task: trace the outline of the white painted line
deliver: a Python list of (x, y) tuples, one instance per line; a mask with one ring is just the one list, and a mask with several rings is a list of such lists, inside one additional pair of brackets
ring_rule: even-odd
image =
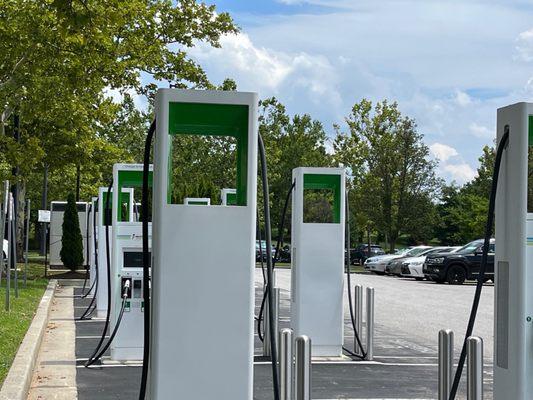
[[(95, 369), (108, 368), (127, 367), (142, 367), (142, 364), (133, 363), (129, 364), (107, 364), (93, 365), (87, 368), (89, 369)], [(84, 365), (77, 365), (76, 368), (86, 368)]]
[[(100, 339), (101, 337), (101, 335), (96, 335), (91, 336), (76, 336), (76, 339)], [(106, 334), (105, 338), (109, 338), (108, 334), (107, 336)]]
[[(314, 365), (367, 365), (384, 366), (413, 367), (438, 367), (438, 364), (430, 363), (390, 363), (375, 361), (320, 361), (312, 361), (313, 366)], [(255, 361), (253, 365), (271, 365), (271, 361)], [(484, 366), (489, 368), (493, 366), (485, 364)], [(454, 365), (457, 367), (457, 364)]]

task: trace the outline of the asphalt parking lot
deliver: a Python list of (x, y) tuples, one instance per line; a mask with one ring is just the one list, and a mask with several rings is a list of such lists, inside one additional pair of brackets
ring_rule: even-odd
[[(437, 395), (437, 334), (439, 329), (450, 328), (456, 331), (456, 351), (459, 352), (474, 289), (473, 285), (453, 286), (364, 274), (352, 274), (352, 283), (375, 287), (375, 357), (373, 362), (355, 362), (347, 358), (340, 362), (314, 362), (312, 374), (313, 399), (435, 399)], [(128, 365), (106, 365), (88, 370), (82, 366), (84, 360), (89, 354), (103, 325), (103, 321), (76, 322), (77, 389), (79, 399), (135, 399), (138, 387), (140, 369), (138, 364)], [(493, 287), (489, 284), (484, 290), (476, 332), (485, 339), (485, 399), (492, 399), (492, 309)], [(255, 335), (254, 399), (261, 400), (272, 399), (270, 363), (261, 357), (263, 345)], [(290, 270), (277, 270), (277, 284), (282, 288), (281, 297), (280, 327), (288, 326), (290, 298)], [(261, 270), (256, 269), (256, 314), (260, 306), (262, 286)], [(353, 336), (349, 320), (345, 318), (345, 347), (353, 348)], [(75, 299), (76, 315), (80, 313), (86, 300)], [(464, 381), (457, 399), (464, 399)]]

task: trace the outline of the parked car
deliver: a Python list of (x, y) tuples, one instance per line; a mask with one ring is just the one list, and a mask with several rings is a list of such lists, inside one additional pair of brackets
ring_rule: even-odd
[(458, 246), (456, 247), (436, 247), (431, 249), (417, 257), (404, 258), (401, 263), (401, 267), (400, 276), (408, 278), (413, 278), (417, 280), (421, 280), (425, 279), (423, 271), (423, 265), (428, 255), (433, 254), (451, 253), (461, 248)]
[[(453, 253), (449, 253), (428, 255), (423, 266), (423, 272), (425, 277), (439, 283), (447, 282), (450, 284), (463, 284), (466, 279), (477, 279), (481, 265), (483, 246), (484, 240), (480, 239), (469, 243)], [(490, 243), (487, 268), (485, 278), (487, 280), (494, 279), (494, 263), (495, 239), (491, 239)]]
[(404, 255), (404, 256), (391, 260), (387, 265), (385, 271), (387, 275), (401, 276), (402, 265), (406, 260), (421, 257), (425, 257), (425, 255), (429, 253), (435, 249), (434, 247), (428, 247), (415, 256)]
[[(256, 240), (255, 248), (256, 250), (256, 262), (262, 261), (261, 260), (261, 254), (262, 252), (263, 257), (263, 261), (266, 261), (267, 257), (267, 251), (266, 253), (267, 247), (266, 240), (262, 240), (261, 243), (261, 252), (260, 250), (260, 245), (259, 240)], [(274, 260), (276, 252), (274, 244), (271, 244), (272, 252), (272, 257)]]
[(414, 247), (407, 248), (397, 254), (383, 255), (369, 258), (365, 263), (364, 268), (376, 274), (381, 275), (385, 274), (386, 267), (388, 263), (395, 259), (402, 257), (409, 256), (416, 256), (423, 252), (424, 250), (429, 248), (429, 246), (418, 246)]
[(363, 265), (368, 258), (382, 255), (386, 254), (382, 247), (378, 245), (372, 244), (370, 246), (370, 253), (368, 244), (361, 244), (355, 248), (350, 250), (350, 260), (353, 265), (358, 264)]

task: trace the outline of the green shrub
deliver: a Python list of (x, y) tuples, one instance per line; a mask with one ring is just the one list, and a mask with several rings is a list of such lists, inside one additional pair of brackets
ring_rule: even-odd
[(62, 247), (60, 252), (60, 256), (64, 266), (70, 270), (75, 271), (77, 267), (82, 266), (84, 260), (83, 251), (83, 238), (81, 233), (75, 199), (72, 193), (67, 196), (67, 203), (64, 215), (62, 227)]

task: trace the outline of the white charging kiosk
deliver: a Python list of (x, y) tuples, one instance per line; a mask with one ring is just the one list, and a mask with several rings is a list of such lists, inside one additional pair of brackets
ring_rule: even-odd
[[(133, 197), (129, 191), (142, 188), (143, 164), (114, 164), (113, 169), (113, 193), (120, 193), (120, 196), (113, 196), (112, 219), (113, 232), (112, 239), (112, 303), (110, 323), (110, 331), (115, 330), (122, 307), (122, 295), (125, 282), (129, 281), (129, 291), (120, 325), (114, 339), (111, 344), (111, 361), (124, 361), (141, 360), (143, 355), (144, 300), (143, 295), (143, 264), (142, 241), (142, 221), (135, 221), (133, 209), (134, 204)], [(151, 222), (149, 222), (149, 244), (151, 241)], [(128, 205), (128, 210), (123, 210), (123, 205)], [(150, 184), (152, 176), (150, 173)]]
[(293, 172), (294, 191), (292, 201), (291, 308), (291, 327), (294, 331), (294, 335), (308, 335), (312, 340), (312, 356), (338, 357), (342, 355), (343, 335), (343, 308), (345, 225), (345, 170), (341, 168), (295, 168)]
[[(155, 141), (154, 184), (153, 279), (152, 293), (153, 303), (151, 368), (149, 379), (151, 383), (150, 396), (151, 400), (188, 399), (253, 400), (253, 335), (256, 202), (257, 178), (257, 93), (160, 89), (157, 94), (155, 107), (157, 126)], [(172, 166), (169, 161), (173, 137), (182, 134), (233, 137), (236, 141), (237, 163), (236, 191), (237, 203), (232, 207), (213, 205), (201, 207), (172, 203)]]
[[(107, 280), (107, 256), (106, 225), (108, 225), (109, 236), (110, 256), (112, 258), (113, 230), (112, 222), (113, 206), (113, 197), (112, 192), (108, 203), (109, 207), (106, 214), (106, 208), (108, 187), (100, 187), (99, 192), (96, 210), (98, 214), (97, 227), (97, 242), (98, 248), (97, 252), (98, 264), (98, 288), (96, 298), (96, 309), (98, 318), (105, 318), (107, 314)], [(122, 202), (127, 202), (121, 206), (121, 210), (125, 211), (130, 221), (133, 217), (133, 209), (132, 205), (134, 194), (134, 189), (130, 188), (126, 188), (123, 192)]]
[(533, 264), (533, 103), (519, 103), (499, 109), (497, 115), (497, 140), (499, 144), (505, 131), (509, 130), (509, 141), (502, 158), (496, 201), (495, 216), (496, 253), (495, 266), (495, 315), (494, 338), (494, 400), (533, 400), (533, 272), (531, 268)]

